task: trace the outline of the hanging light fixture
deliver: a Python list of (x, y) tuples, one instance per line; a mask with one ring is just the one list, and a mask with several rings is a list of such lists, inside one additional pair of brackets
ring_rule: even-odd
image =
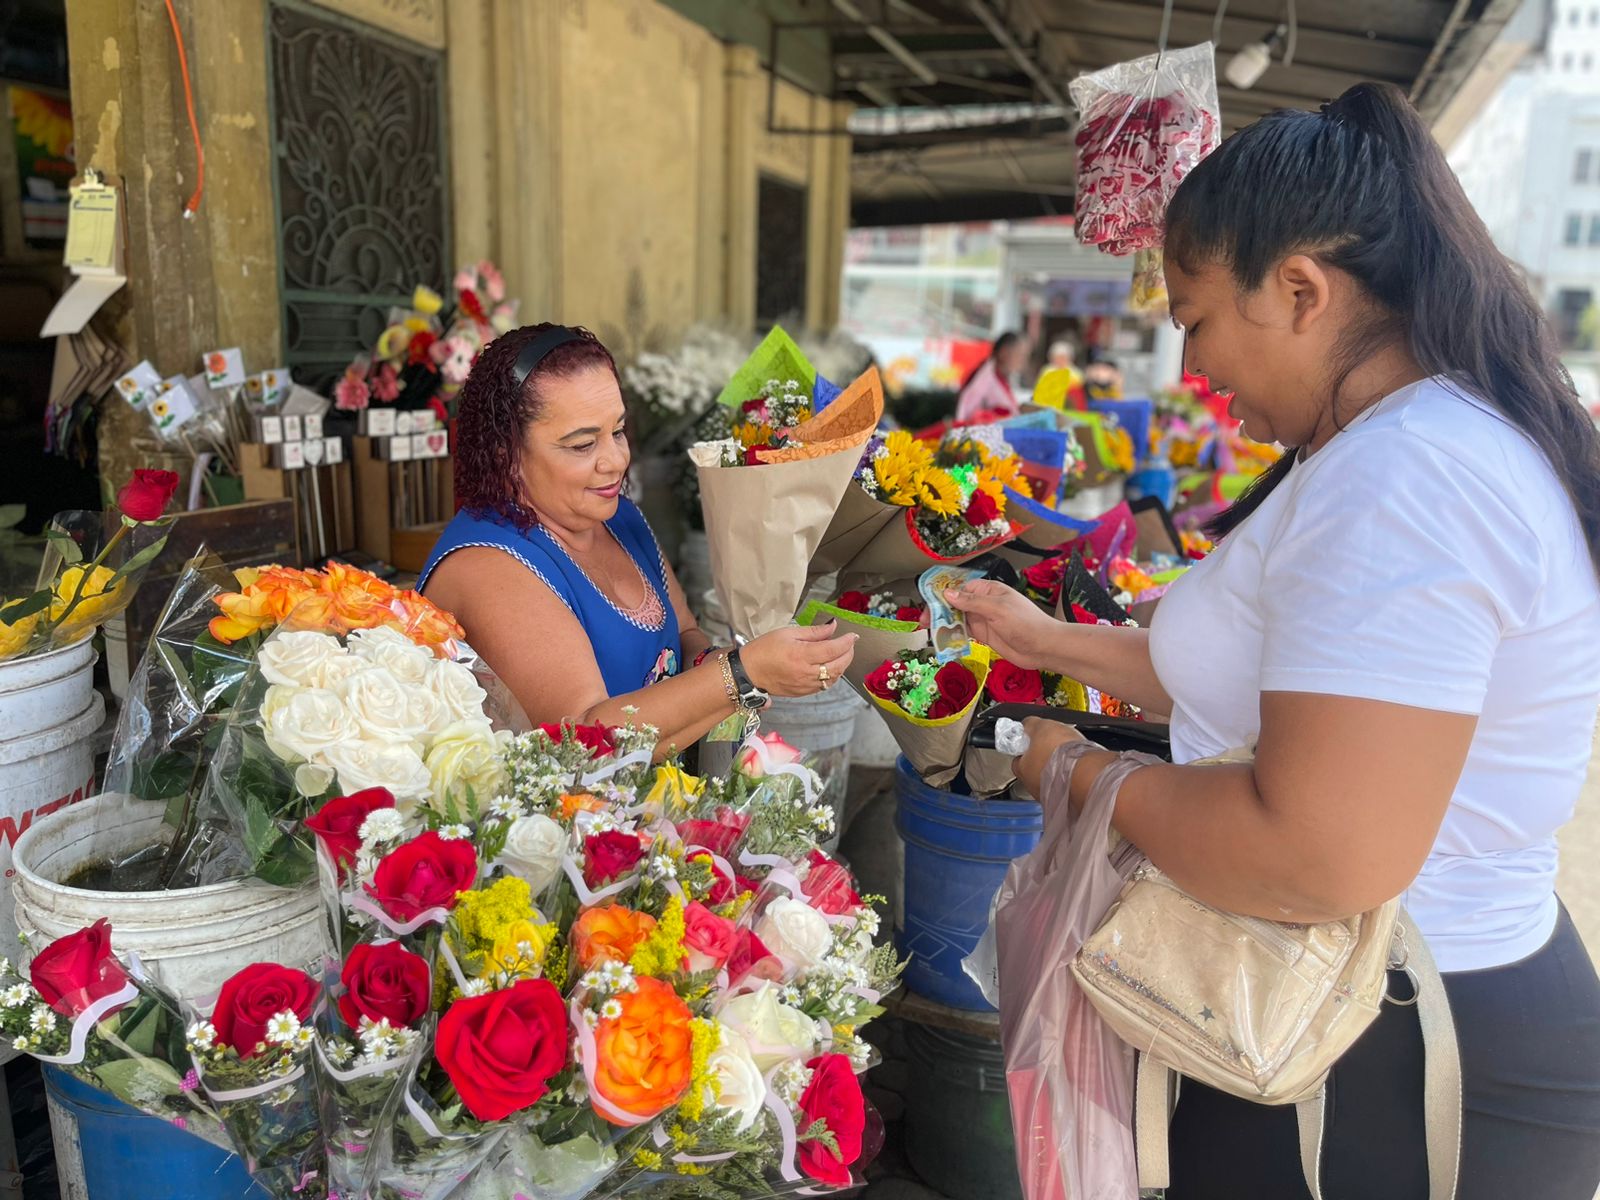
[(1280, 24), (1258, 41), (1249, 44), (1232, 55), (1224, 69), (1224, 75), (1228, 82), (1238, 89), (1249, 89), (1256, 84), (1269, 66), (1274, 55), (1283, 47), (1288, 31), (1287, 25)]

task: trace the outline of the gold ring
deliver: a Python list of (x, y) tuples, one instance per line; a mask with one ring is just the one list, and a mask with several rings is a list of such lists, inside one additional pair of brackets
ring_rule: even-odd
[(825, 689), (831, 681), (831, 678), (826, 664), (819, 667), (819, 679)]

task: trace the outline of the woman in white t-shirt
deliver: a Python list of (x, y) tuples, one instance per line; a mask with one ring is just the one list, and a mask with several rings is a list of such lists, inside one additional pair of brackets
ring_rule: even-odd
[[(1183, 182), (1168, 211), (1167, 280), (1173, 316), (1186, 335), (1186, 368), (1233, 392), (1232, 410), (1253, 438), (1295, 447), (1220, 523), (1220, 548), (1172, 587), (1146, 630), (1061, 625), (998, 584), (977, 583), (951, 595), (979, 638), (1016, 663), (1062, 672), (1170, 718), (1176, 765), (1254, 743), (1253, 765), (1145, 767), (1119, 791), (1114, 825), (1191, 894), (1227, 910), (1293, 922), (1346, 918), (1401, 893), (1444, 974), (1462, 1056), (1464, 1117), (1460, 1193), (1465, 1200), (1591, 1200), (1600, 1184), (1600, 982), (1555, 892), (1557, 829), (1571, 817), (1589, 762), (1600, 693), (1600, 436), (1573, 393), (1548, 326), (1513, 266), (1496, 250), (1425, 126), (1396, 88), (1365, 84), (1316, 112), (1278, 112), (1233, 136)], [(1328, 1200), (1420, 1200), (1428, 1195), (1422, 1098), (1423, 1054), (1415, 1007), (1389, 1005), (1333, 1071), (1321, 1180)], [(1255, 1106), (1185, 1080), (1172, 1126), (1172, 1200), (1291, 1200), (1304, 1196), (1293, 1107)], [(1038, 720), (1018, 776), (1035, 790), (1049, 757), (1077, 734)], [(1069, 802), (1079, 805), (1111, 753), (1081, 748)]]

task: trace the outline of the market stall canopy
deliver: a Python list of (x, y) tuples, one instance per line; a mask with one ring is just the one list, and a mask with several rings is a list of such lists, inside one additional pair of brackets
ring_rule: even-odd
[[(831, 0), (806, 6), (818, 19), (772, 23), (770, 57), (781, 64), (790, 38), (827, 36), (834, 94), (862, 105), (849, 122), (853, 141), (852, 217), (858, 226), (1041, 216), (1072, 212), (1074, 112), (1065, 92), (1070, 78), (1155, 51), (1164, 9), (1161, 0)], [(1524, 0), (1296, 0), (1291, 63), (1285, 66), (1281, 41), (1264, 73), (1246, 90), (1223, 80), (1223, 68), (1235, 53), (1269, 35), (1291, 15), (1285, 0), (1228, 0), (1219, 24), (1216, 0), (1177, 0), (1172, 11), (1169, 47), (1192, 45), (1216, 37), (1224, 132), (1230, 132), (1277, 108), (1316, 106), (1363, 80), (1391, 81), (1407, 91), (1427, 119), (1435, 122), (1483, 60), (1487, 49)], [(768, 122), (775, 133), (794, 132)]]

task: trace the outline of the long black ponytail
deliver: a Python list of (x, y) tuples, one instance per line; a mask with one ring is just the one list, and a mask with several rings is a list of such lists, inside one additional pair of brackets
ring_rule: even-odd
[[(1516, 267), (1497, 249), (1426, 126), (1398, 87), (1366, 82), (1315, 112), (1277, 111), (1233, 135), (1183, 180), (1167, 211), (1166, 254), (1188, 273), (1212, 263), (1226, 265), (1241, 290), (1254, 290), (1284, 256), (1303, 251), (1350, 275), (1375, 302), (1371, 313), (1346, 333), (1335, 378), (1334, 396), (1350, 371), (1390, 339), (1400, 335), (1421, 367), (1489, 403), (1543, 451), (1575, 506), (1596, 567), (1600, 571), (1600, 432), (1578, 399), (1561, 361), (1553, 332)], [(1295, 455), (1288, 453), (1212, 524), (1217, 537), (1233, 530), (1292, 471)]]

